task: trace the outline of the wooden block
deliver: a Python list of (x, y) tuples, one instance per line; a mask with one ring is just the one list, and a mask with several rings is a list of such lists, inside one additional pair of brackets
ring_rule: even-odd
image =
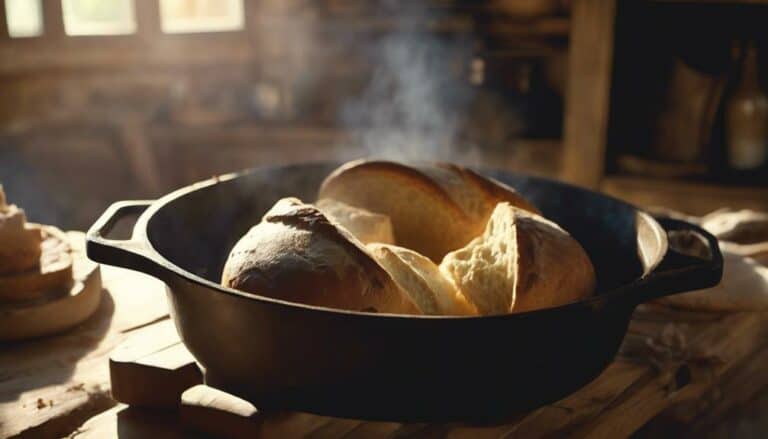
[[(64, 294), (55, 291), (50, 294), (45, 294), (32, 301), (16, 303), (7, 303), (0, 306), (0, 340), (17, 340), (43, 336), (58, 333), (69, 329), (81, 323), (93, 314), (98, 307), (102, 296), (102, 285), (99, 265), (87, 259), (83, 248), (79, 245), (72, 245), (72, 253), (71, 276), (73, 283), (69, 291)], [(66, 269), (65, 272), (69, 277), (70, 269)]]
[(169, 320), (153, 325), (150, 329), (128, 339), (114, 350), (109, 359), (112, 396), (115, 400), (137, 407), (160, 407), (175, 408), (179, 403), (180, 395), (187, 389), (202, 382), (202, 375), (193, 357), (181, 342), (171, 321)]

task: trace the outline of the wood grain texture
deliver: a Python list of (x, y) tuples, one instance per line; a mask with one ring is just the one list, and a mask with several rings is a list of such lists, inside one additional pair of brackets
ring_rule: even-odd
[(126, 270), (102, 266), (102, 277), (104, 290), (101, 303), (94, 314), (80, 326), (60, 335), (26, 342), (0, 343), (0, 437), (59, 437), (67, 434), (90, 417), (113, 406), (115, 402), (109, 396), (109, 354), (130, 332), (167, 317), (167, 308), (162, 284), (155, 279)]
[[(744, 395), (749, 382), (764, 382), (766, 371), (754, 363), (764, 357), (764, 341), (768, 335), (768, 313), (709, 313), (675, 310), (652, 304), (641, 306), (635, 313), (620, 356), (601, 376), (581, 390), (562, 400), (521, 416), (510, 424), (490, 426), (442, 425), (385, 423), (330, 418), (300, 413), (265, 413), (260, 425), (262, 437), (290, 437), (303, 436), (319, 438), (418, 437), (483, 438), (559, 436), (574, 437), (595, 436), (626, 437), (649, 420), (672, 407), (695, 407), (688, 419), (699, 419), (702, 414), (695, 402), (719, 388), (724, 400), (708, 407), (714, 417), (727, 410), (729, 385), (734, 388), (734, 395)], [(173, 411), (160, 412), (122, 405), (109, 398), (108, 357), (114, 348), (129, 338), (136, 342), (126, 358), (134, 358), (146, 368), (159, 368), (174, 373), (193, 360), (171, 352), (178, 344), (171, 322), (166, 319), (165, 300), (159, 283), (136, 273), (104, 267), (105, 286), (109, 291), (96, 316), (74, 331), (34, 343), (1, 345), (0, 416), (2, 436), (55, 437), (71, 434), (75, 437), (188, 437), (192, 430), (183, 428)], [(145, 356), (141, 351), (149, 339), (153, 341), (152, 353)], [(746, 381), (738, 378), (742, 370)]]
[(752, 209), (760, 211), (768, 211), (768, 189), (756, 187), (731, 187), (700, 183), (665, 179), (652, 179), (637, 177), (615, 177), (606, 177), (601, 184), (601, 190), (611, 195), (624, 199), (641, 206), (675, 206), (676, 210), (693, 215), (704, 215), (725, 207), (736, 209)]
[(180, 395), (190, 387), (202, 383), (202, 375), (192, 356), (179, 339), (172, 321), (166, 320), (139, 331), (124, 342), (113, 351), (109, 359), (111, 395), (114, 400), (136, 407), (173, 408), (178, 407)]
[(573, 2), (572, 10), (570, 46), (565, 114), (563, 173), (565, 179), (573, 183), (596, 189), (604, 171), (604, 166), (614, 41), (614, 29), (616, 10), (616, 0), (582, 0)]
[[(205, 386), (197, 386), (187, 391), (182, 398), (181, 419), (189, 431), (195, 430), (219, 437), (288, 437), (299, 436), (319, 438), (364, 437), (380, 437), (515, 438), (550, 436), (585, 437), (627, 437), (667, 408), (689, 406), (723, 382), (732, 382), (734, 388), (744, 387), (744, 382), (733, 378), (729, 371), (736, 365), (745, 364), (747, 376), (754, 382), (768, 381), (768, 374), (762, 373), (751, 362), (762, 357), (763, 351), (754, 352), (768, 335), (768, 313), (706, 313), (674, 310), (653, 304), (640, 307), (633, 320), (620, 357), (593, 382), (567, 398), (520, 416), (514, 421), (503, 425), (481, 426), (380, 423), (322, 417), (309, 414), (259, 412), (251, 403)], [(169, 359), (161, 358), (151, 366), (166, 369)], [(722, 382), (718, 377), (726, 373), (727, 377)], [(165, 337), (155, 332), (158, 341)], [(143, 337), (152, 336), (149, 330)]]

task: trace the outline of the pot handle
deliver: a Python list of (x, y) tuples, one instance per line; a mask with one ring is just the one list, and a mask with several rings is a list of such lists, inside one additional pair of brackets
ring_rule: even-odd
[(640, 290), (638, 303), (669, 295), (712, 287), (718, 284), (722, 278), (723, 264), (723, 259), (717, 238), (710, 233), (698, 226), (681, 220), (663, 217), (655, 218), (667, 233), (670, 242), (674, 241), (673, 234), (677, 232), (688, 232), (698, 236), (706, 243), (707, 251), (709, 257), (705, 259), (688, 255), (675, 250), (670, 246), (660, 265), (648, 276), (642, 281), (643, 286)]
[(129, 239), (125, 240), (110, 239), (105, 237), (119, 220), (127, 215), (137, 215), (142, 213), (155, 201), (151, 200), (132, 200), (116, 202), (109, 206), (88, 231), (86, 235), (86, 254), (92, 260), (98, 262), (142, 272), (163, 280), (167, 272), (155, 259), (155, 252), (142, 241), (133, 236)]

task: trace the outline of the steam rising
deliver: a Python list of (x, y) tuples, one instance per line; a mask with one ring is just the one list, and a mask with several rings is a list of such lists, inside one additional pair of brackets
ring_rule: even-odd
[(399, 16), (397, 29), (384, 36), (371, 46), (366, 47), (368, 61), (372, 68), (370, 80), (363, 92), (341, 107), (341, 123), (350, 133), (352, 139), (368, 156), (402, 160), (448, 160), (468, 163), (474, 161), (474, 151), (460, 141), (461, 122), (465, 120), (465, 112), (473, 90), (462, 77), (465, 66), (456, 64), (456, 60), (466, 59), (467, 45), (461, 41), (440, 39), (426, 27), (429, 17), (424, 6), (412, 6), (403, 11), (403, 2), (398, 2), (399, 9), (388, 8), (388, 2), (384, 2), (384, 10), (388, 17)]

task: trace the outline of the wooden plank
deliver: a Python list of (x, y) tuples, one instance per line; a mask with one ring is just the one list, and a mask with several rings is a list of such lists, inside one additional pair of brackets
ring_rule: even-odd
[(643, 427), (643, 437), (658, 437), (663, 435), (670, 436), (693, 438), (703, 437), (720, 423), (729, 412), (748, 402), (755, 396), (768, 387), (768, 376), (765, 372), (765, 366), (768, 362), (768, 345), (761, 350), (753, 354), (724, 374), (717, 384), (713, 386), (700, 396), (675, 405), (669, 409)]
[(744, 361), (742, 366), (730, 370), (724, 377), (710, 397), (705, 399), (711, 404), (702, 411), (700, 405), (695, 412), (695, 419), (690, 419), (697, 424), (694, 430), (702, 433), (706, 431), (708, 427), (712, 426), (719, 420), (732, 408), (747, 402), (768, 386), (768, 376), (765, 372), (765, 368), (768, 363), (768, 345), (760, 351), (750, 356)]
[(202, 382), (202, 375), (192, 356), (179, 339), (173, 322), (167, 320), (138, 331), (113, 351), (109, 360), (111, 395), (117, 401), (136, 407), (173, 408), (178, 407), (180, 395), (187, 389)]
[(5, 0), (0, 0), (0, 41), (10, 39), (9, 31), (8, 27)]
[(563, 177), (570, 182), (593, 188), (597, 187), (604, 171), (604, 166), (612, 68), (616, 6), (616, 0), (580, 0), (573, 2), (571, 24), (568, 83), (565, 106)]
[(136, 17), (137, 33), (141, 39), (150, 44), (160, 36), (162, 35), (161, 26), (161, 22), (159, 2), (155, 1), (135, 1), (134, 5)]
[[(725, 314), (676, 311), (645, 304), (634, 316), (627, 341), (656, 338), (656, 345), (662, 345), (665, 328), (677, 328), (685, 335), (687, 343), (681, 347), (670, 346), (671, 361), (664, 362), (664, 355), (650, 362), (647, 354), (641, 362), (619, 358), (593, 383), (563, 400), (530, 413), (513, 424), (493, 427), (467, 427), (419, 424), (371, 423), (301, 414), (270, 413), (266, 418), (274, 437), (289, 437), (296, 434), (318, 437), (526, 437), (544, 434), (599, 435), (624, 436), (670, 405), (697, 398), (717, 383), (718, 377), (749, 357), (768, 336), (768, 313)], [(21, 433), (22, 437), (60, 436), (69, 433), (91, 416), (116, 404), (108, 398), (107, 357), (112, 349), (129, 335), (138, 337), (134, 348), (139, 351), (155, 338), (158, 344), (149, 356), (134, 352), (137, 362), (151, 368), (189, 364), (190, 358), (180, 359), (169, 350), (178, 344), (171, 323), (162, 319), (166, 314), (161, 283), (136, 273), (104, 266), (105, 285), (110, 288), (109, 301), (112, 307), (73, 332), (34, 343), (0, 347), (0, 419), (3, 436)], [(178, 428), (148, 412), (118, 406), (106, 414), (86, 423), (83, 428), (90, 437), (140, 437), (158, 422), (158, 431), (172, 435)], [(690, 369), (690, 382), (675, 379), (675, 373), (683, 364)]]
[[(672, 361), (664, 368), (657, 372), (647, 375), (627, 390), (622, 397), (602, 411), (592, 420), (575, 428), (569, 428), (568, 433), (574, 437), (627, 437), (667, 407), (680, 401), (699, 397), (716, 382), (716, 378), (741, 361), (762, 344), (768, 334), (767, 313), (737, 313), (728, 316), (700, 333), (693, 335), (687, 351), (679, 362)], [(687, 370), (691, 377), (680, 382), (679, 370)], [(728, 338), (722, 335), (729, 334)]]
[(558, 402), (536, 410), (508, 431), (504, 437), (518, 437), (523, 438), (542, 434), (546, 432), (552, 433), (564, 430), (573, 425), (577, 425), (595, 417), (609, 405), (613, 403), (629, 388), (652, 374), (652, 368), (648, 365), (633, 363), (619, 360), (615, 362), (597, 379), (578, 392)]
[(42, 8), (43, 22), (43, 37), (47, 42), (60, 41), (66, 36), (64, 24), (62, 2), (60, 1), (42, 0), (41, 4)]
[(0, 432), (0, 436), (41, 437), (65, 435), (90, 417), (114, 405), (114, 401), (109, 396), (109, 377), (108, 358), (110, 353), (131, 331), (168, 317), (163, 284), (155, 279), (126, 270), (106, 266), (102, 266), (102, 279), (105, 290), (101, 304), (93, 316), (80, 326), (66, 333), (48, 338), (19, 343), (0, 343)]
[[(716, 377), (743, 361), (768, 334), (768, 326), (765, 313), (709, 314), (706, 319), (692, 318), (690, 312), (662, 311), (654, 307), (640, 315), (652, 318), (636, 328), (635, 336), (660, 336), (677, 314), (681, 314), (682, 325), (690, 339), (688, 351), (693, 354), (680, 363), (671, 362), (666, 366), (652, 366), (650, 362), (635, 362), (619, 358), (600, 377), (578, 392), (556, 403), (542, 408), (509, 425), (486, 427), (470, 427), (418, 424), (374, 423), (329, 418), (299, 413), (267, 413), (254, 426), (262, 437), (293, 437), (297, 435), (312, 437), (440, 437), (461, 438), (536, 437), (546, 435), (566, 435), (575, 437), (626, 437), (666, 407), (698, 396), (717, 382)], [(683, 363), (693, 368), (690, 381), (675, 382), (674, 372)], [(223, 400), (212, 398), (210, 409), (227, 412), (226, 408), (216, 407)], [(228, 413), (219, 413), (212, 418), (229, 417)], [(697, 369), (692, 365), (703, 361), (704, 366)], [(205, 414), (196, 413), (201, 420)], [(151, 334), (150, 328), (142, 328)]]
[(703, 215), (726, 206), (737, 209), (746, 208), (761, 211), (768, 211), (768, 188), (752, 187), (733, 187), (666, 179), (654, 179), (638, 177), (610, 176), (603, 179), (601, 186), (601, 190), (609, 194), (629, 201), (644, 207), (659, 206), (674, 206), (677, 211), (683, 212), (693, 215)]

